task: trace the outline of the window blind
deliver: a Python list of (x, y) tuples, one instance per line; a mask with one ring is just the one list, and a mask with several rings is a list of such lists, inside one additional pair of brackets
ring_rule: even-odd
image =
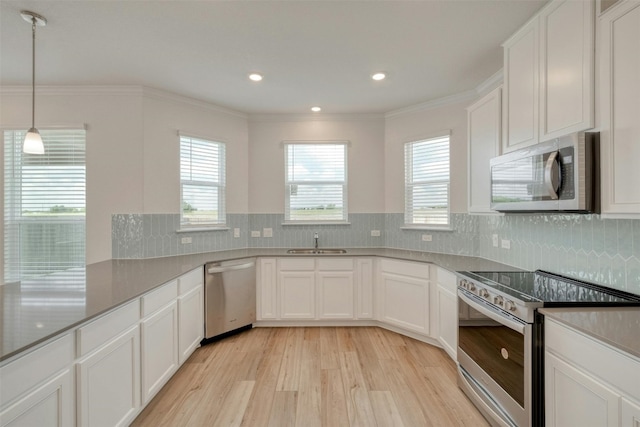
[(444, 227), (449, 226), (449, 190), (450, 174), (449, 151), (449, 135), (445, 136), (418, 141), (405, 144), (405, 224), (410, 225), (437, 226)]
[(187, 136), (180, 135), (180, 169), (181, 191), (181, 225), (186, 226), (210, 226), (222, 225), (226, 224), (225, 199), (225, 144)]
[(347, 221), (347, 180), (346, 169), (347, 143), (287, 143), (285, 147), (285, 187), (285, 221), (295, 222), (342, 221)]
[(5, 130), (3, 134), (4, 139), (4, 242), (5, 281), (9, 282), (53, 274), (71, 280), (84, 280), (85, 255), (86, 177), (85, 130), (41, 130), (45, 150), (43, 155), (26, 154), (21, 151), (26, 131)]

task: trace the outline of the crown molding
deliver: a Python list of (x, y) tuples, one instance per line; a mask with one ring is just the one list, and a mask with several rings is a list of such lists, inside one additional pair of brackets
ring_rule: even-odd
[[(143, 89), (141, 86), (129, 85), (59, 85), (54, 86), (44, 85), (40, 86), (36, 85), (36, 95), (88, 95), (123, 95), (127, 96), (134, 95), (139, 95), (143, 93)], [(31, 95), (31, 86), (20, 86), (0, 86), (0, 93), (7, 95)]]
[(503, 79), (503, 69), (500, 69), (486, 80), (473, 89), (460, 93), (451, 95), (422, 103), (390, 111), (385, 114), (385, 118), (388, 119), (403, 115), (412, 114), (440, 107), (473, 100), (479, 96), (489, 92), (502, 83)]
[(329, 121), (333, 122), (340, 121), (383, 121), (386, 115), (373, 113), (369, 114), (331, 114), (315, 113), (313, 114), (251, 114), (248, 116), (249, 122), (316, 122)]
[(179, 103), (186, 105), (205, 109), (241, 118), (246, 120), (249, 116), (245, 113), (219, 106), (206, 101), (154, 88), (148, 87), (142, 87), (142, 93), (145, 98), (169, 101)]

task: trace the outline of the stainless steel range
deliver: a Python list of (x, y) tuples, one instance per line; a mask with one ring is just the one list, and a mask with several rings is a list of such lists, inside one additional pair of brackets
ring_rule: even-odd
[(544, 426), (544, 362), (543, 358), (544, 330), (544, 317), (536, 311), (541, 307), (548, 307), (640, 305), (640, 296), (540, 271), (532, 272), (458, 272), (458, 290), (459, 318), (458, 341), (459, 385), (493, 425), (506, 426)]

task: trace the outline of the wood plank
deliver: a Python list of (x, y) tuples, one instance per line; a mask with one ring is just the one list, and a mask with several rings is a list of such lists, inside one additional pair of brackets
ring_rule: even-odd
[(276, 391), (274, 397), (273, 404), (270, 415), (268, 426), (271, 427), (295, 427), (296, 415), (297, 391)]
[(349, 419), (347, 409), (341, 372), (340, 369), (327, 369), (322, 371), (321, 378), (321, 424), (324, 426), (349, 426)]
[(222, 409), (220, 412), (213, 425), (215, 427), (229, 426), (230, 427), (236, 427), (240, 426), (255, 383), (254, 381), (238, 381), (233, 384), (222, 405)]
[(285, 350), (283, 356), (276, 389), (278, 391), (297, 391), (299, 382), (301, 357), (302, 351), (302, 345), (304, 337), (304, 328), (289, 328), (288, 330)]
[(369, 394), (371, 400), (375, 418), (378, 426), (387, 426), (402, 427), (404, 424), (401, 417), (392, 395), (390, 391), (371, 391)]
[(342, 352), (340, 360), (341, 362), (341, 372), (345, 394), (348, 417), (350, 426), (371, 426), (376, 425), (375, 419), (366, 387), (365, 381), (360, 368), (360, 361), (356, 352)]
[(321, 381), (320, 358), (319, 350), (320, 344), (319, 339), (310, 341), (304, 340), (303, 345), (302, 357), (298, 389), (298, 398), (296, 408), (296, 426), (303, 427), (321, 427)]
[(389, 389), (397, 406), (404, 425), (409, 426), (424, 426), (428, 425), (427, 421), (424, 416), (418, 398), (412, 390), (406, 385), (405, 378), (401, 366), (402, 362), (395, 360), (381, 360), (380, 363), (389, 383)]
[(321, 369), (339, 369), (340, 365), (339, 358), (338, 340), (335, 328), (321, 328), (320, 335)]

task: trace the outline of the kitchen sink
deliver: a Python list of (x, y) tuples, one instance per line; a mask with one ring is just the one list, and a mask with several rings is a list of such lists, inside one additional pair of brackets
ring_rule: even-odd
[(322, 254), (326, 255), (337, 254), (345, 254), (348, 252), (343, 249), (291, 249), (286, 252), (289, 254), (300, 254), (317, 255)]

